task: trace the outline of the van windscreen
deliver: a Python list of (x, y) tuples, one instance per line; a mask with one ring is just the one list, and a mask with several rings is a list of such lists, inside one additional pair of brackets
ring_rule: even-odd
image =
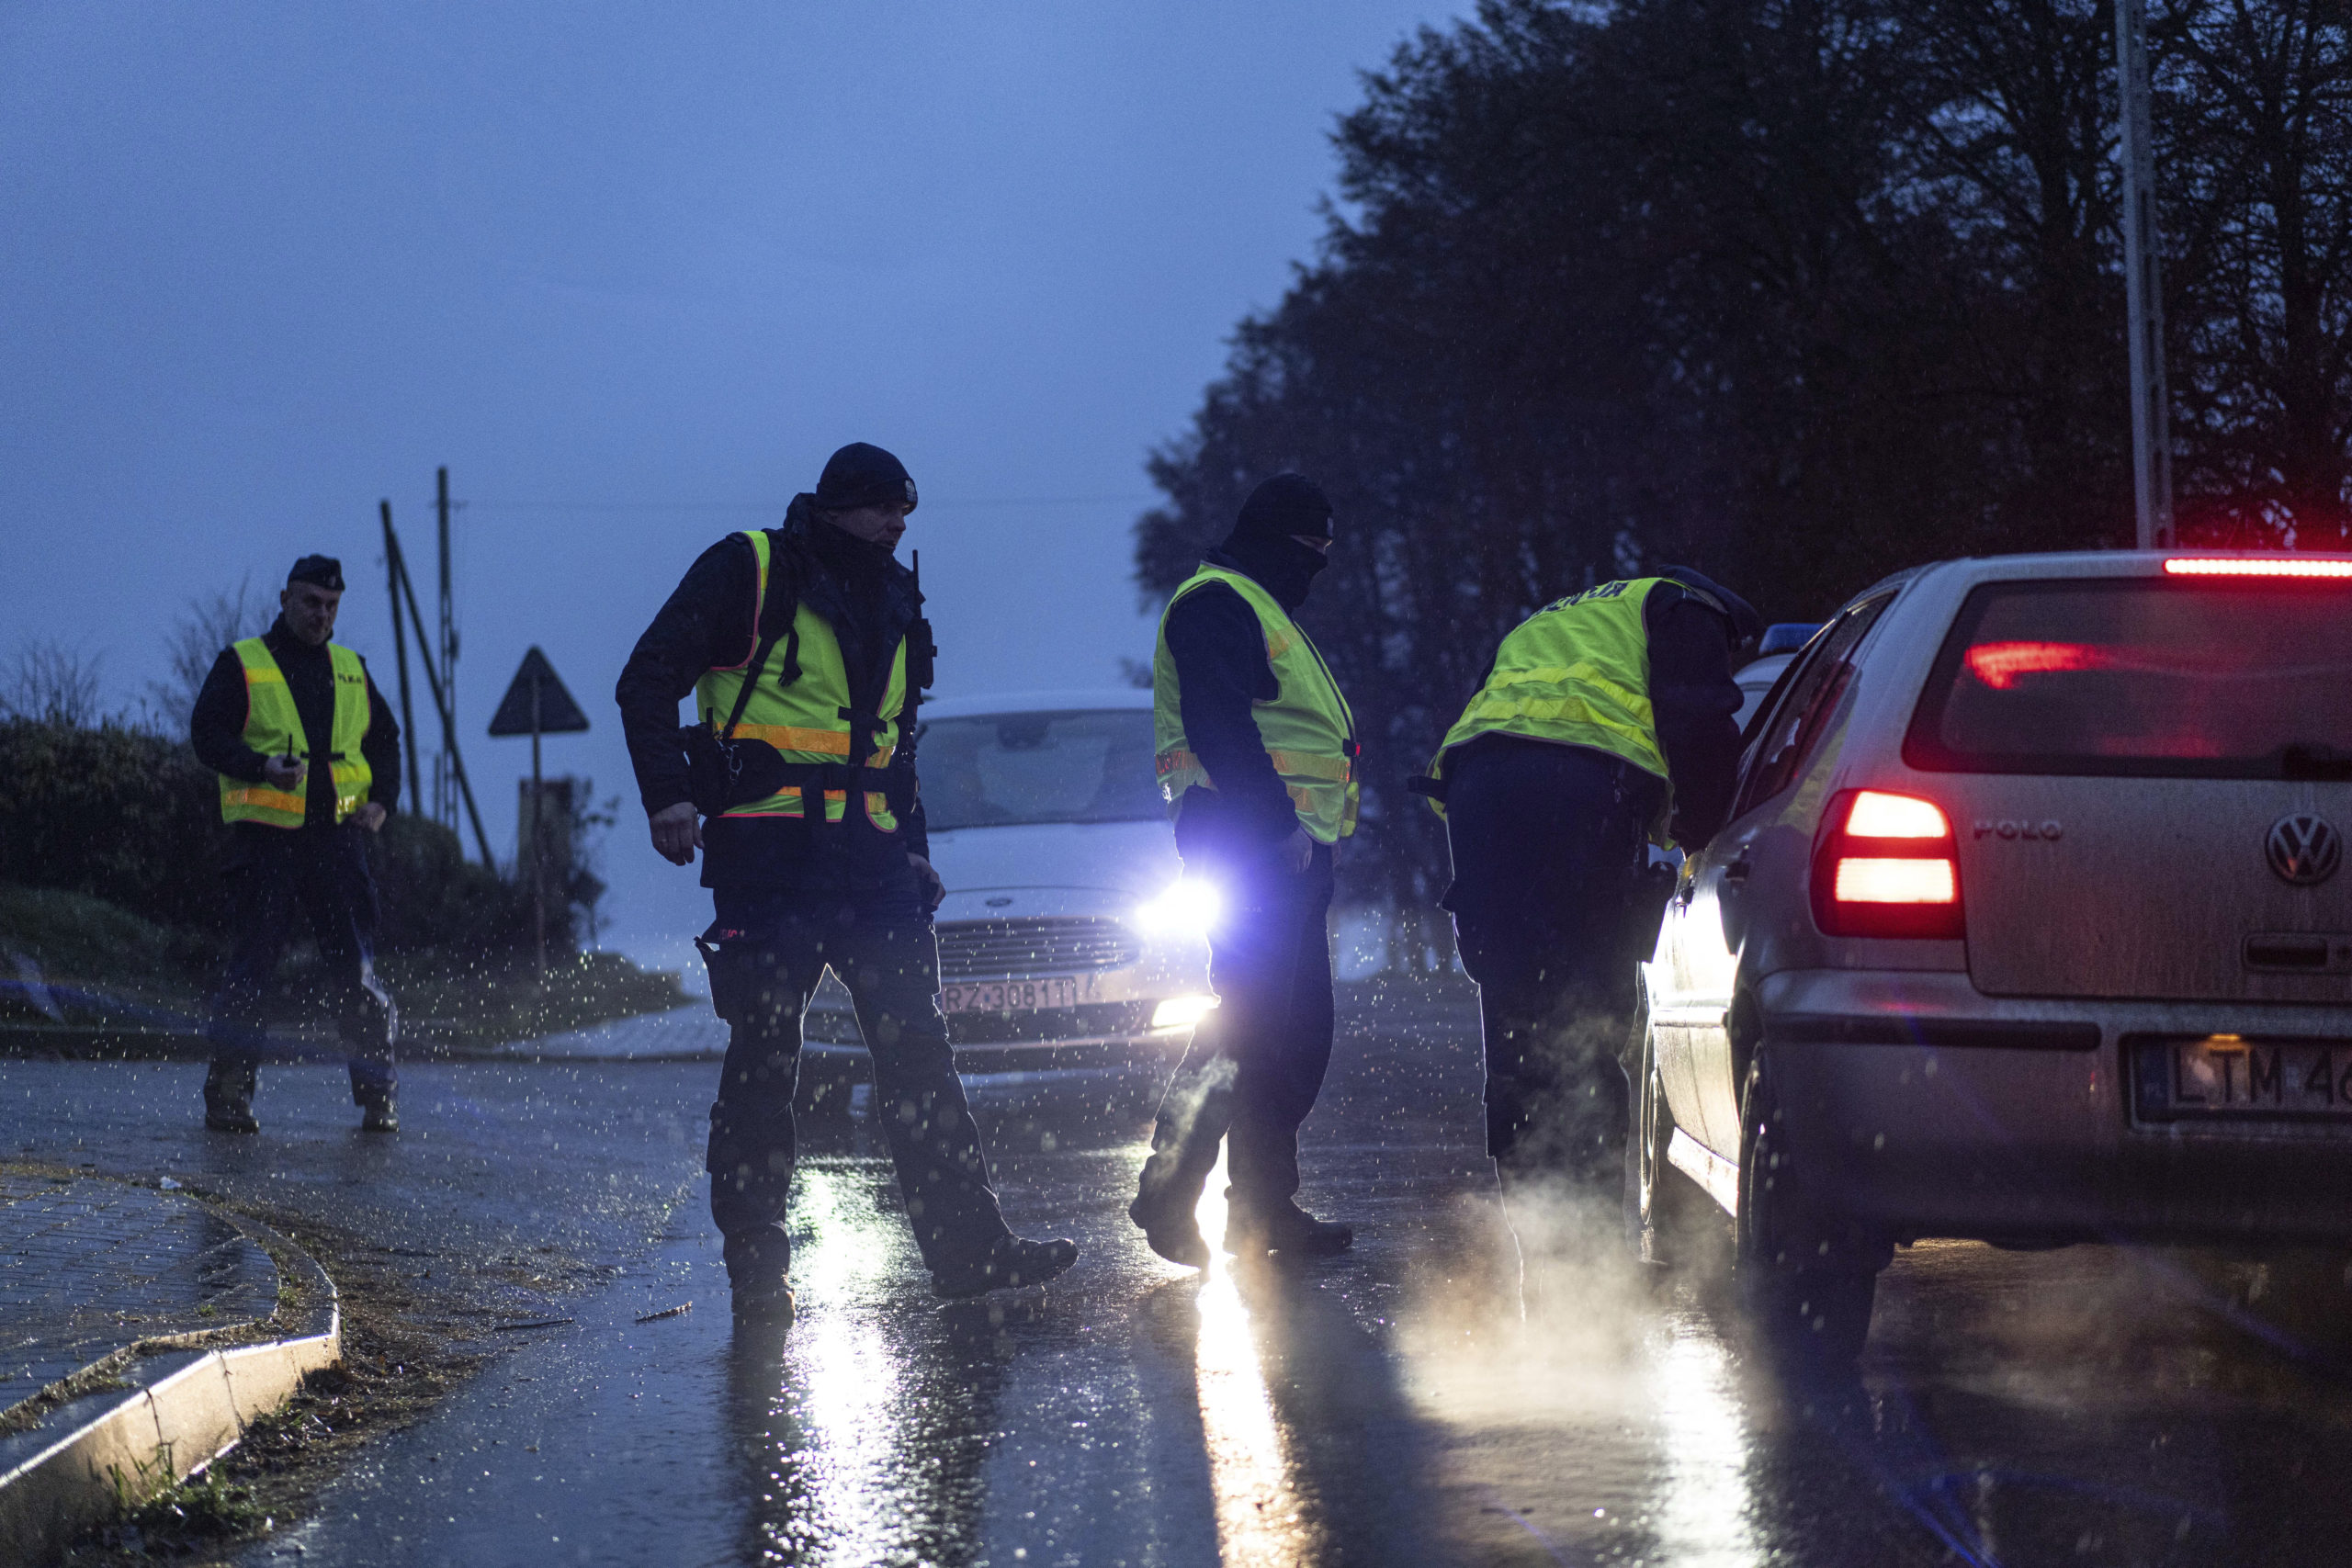
[(1159, 819), (1166, 815), (1155, 780), (1152, 713), (1146, 708), (1012, 713), (929, 720), (921, 728), (917, 763), (928, 829), (933, 831), (991, 826)]
[(2335, 582), (2197, 581), (2121, 578), (1985, 584), (1971, 592), (1942, 650), (1906, 738), (1904, 759), (1916, 769), (1951, 772), (2277, 778), (2352, 778), (2352, 590)]

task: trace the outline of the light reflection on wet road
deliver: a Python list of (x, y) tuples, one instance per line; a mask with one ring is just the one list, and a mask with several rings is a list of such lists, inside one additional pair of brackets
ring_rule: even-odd
[[(2352, 1400), (2340, 1375), (2195, 1309), (2196, 1277), (2173, 1259), (2092, 1248), (2030, 1256), (1949, 1244), (1909, 1248), (1891, 1269), (1859, 1383), (1788, 1389), (1745, 1355), (1718, 1283), (1644, 1278), (1608, 1235), (1614, 1214), (1559, 1214), (1523, 1320), (1476, 1139), (1476, 1046), (1463, 1013), (1351, 1017), (1326, 1105), (1309, 1124), (1308, 1201), (1360, 1225), (1355, 1254), (1303, 1267), (1219, 1268), (1204, 1280), (1150, 1258), (1123, 1217), (1146, 1115), (1140, 1099), (1105, 1108), (1099, 1084), (1018, 1100), (979, 1089), (1009, 1219), (1029, 1234), (1075, 1234), (1088, 1251), (1078, 1270), (1048, 1289), (956, 1304), (928, 1297), (881, 1151), (858, 1125), (815, 1127), (795, 1213), (799, 1321), (783, 1336), (735, 1337), (695, 1171), (710, 1064), (424, 1066), (411, 1071), (397, 1148), (355, 1139), (328, 1074), (285, 1068), (264, 1089), (271, 1132), (227, 1155), (189, 1127), (198, 1068), (0, 1063), (0, 1150), (119, 1168), (205, 1173), (209, 1185), (369, 1225), (455, 1268), (540, 1244), (620, 1271), (564, 1306), (576, 1324), (530, 1334), (418, 1426), (377, 1443), (308, 1521), (244, 1553), (246, 1563), (2312, 1563), (2352, 1561)], [(640, 1325), (636, 1318), (690, 1300), (691, 1313)]]

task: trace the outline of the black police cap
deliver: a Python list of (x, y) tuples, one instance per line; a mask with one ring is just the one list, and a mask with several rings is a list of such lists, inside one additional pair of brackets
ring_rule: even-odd
[(290, 570), (287, 581), (289, 587), (296, 582), (304, 582), (338, 592), (345, 589), (338, 558), (314, 554), (301, 557)]

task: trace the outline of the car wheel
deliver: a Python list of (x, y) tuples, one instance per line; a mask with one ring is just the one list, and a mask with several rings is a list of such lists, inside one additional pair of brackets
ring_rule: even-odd
[(1752, 1062), (1744, 1098), (1735, 1270), (1743, 1306), (1767, 1350), (1824, 1366), (1848, 1366), (1859, 1356), (1865, 1340), (1874, 1299), (1876, 1277), (1889, 1248), (1842, 1235), (1806, 1201), (1799, 1152), (1790, 1145), (1769, 1050), (1759, 1048)]
[(1670, 1269), (1687, 1262), (1706, 1222), (1719, 1212), (1691, 1179), (1670, 1164), (1667, 1156), (1676, 1127), (1663, 1087), (1655, 1038), (1644, 1006), (1633, 1041), (1629, 1124), (1624, 1160), (1624, 1204), (1628, 1239), (1642, 1263)]

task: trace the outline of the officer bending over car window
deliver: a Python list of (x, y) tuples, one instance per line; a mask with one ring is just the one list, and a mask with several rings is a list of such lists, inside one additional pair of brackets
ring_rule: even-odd
[(1549, 604), (1504, 637), (1479, 689), (1444, 739), (1428, 778), (1415, 781), (1447, 821), (1453, 877), (1441, 906), (1453, 912), (1464, 966), (1481, 989), (1487, 1143), (1510, 1208), (1539, 1179), (1597, 1191), (1618, 1180), (1629, 1089), (1620, 1060), (1638, 964), (1652, 949), (1669, 882), (1663, 867), (1651, 871), (1645, 845), (1702, 847), (1724, 823), (1734, 794), (1741, 694), (1733, 677), (1736, 653), (1761, 634), (1760, 619), (1741, 598), (1687, 568), (1663, 567), (1657, 576), (1602, 584)]
[[(930, 863), (914, 768), (913, 718), (934, 652), (913, 577), (892, 554), (918, 497), (905, 468), (888, 451), (856, 442), (831, 456), (814, 492), (795, 497), (780, 527), (733, 534), (702, 553), (638, 642), (616, 689), (654, 848), (682, 866), (700, 845), (717, 919), (697, 942), (708, 966), (715, 1010), (731, 1025), (706, 1159), (738, 1322), (781, 1323), (792, 1314), (786, 1204), (796, 1156), (793, 1107), (805, 1008), (829, 964), (848, 988), (875, 1071), (875, 1105), (934, 1292), (951, 1297), (1044, 1281), (1075, 1262), (1074, 1243), (1016, 1238), (1003, 1223), (936, 1002), (938, 962), (931, 916), (944, 893)], [(680, 729), (676, 704), (691, 691), (695, 721)]]

